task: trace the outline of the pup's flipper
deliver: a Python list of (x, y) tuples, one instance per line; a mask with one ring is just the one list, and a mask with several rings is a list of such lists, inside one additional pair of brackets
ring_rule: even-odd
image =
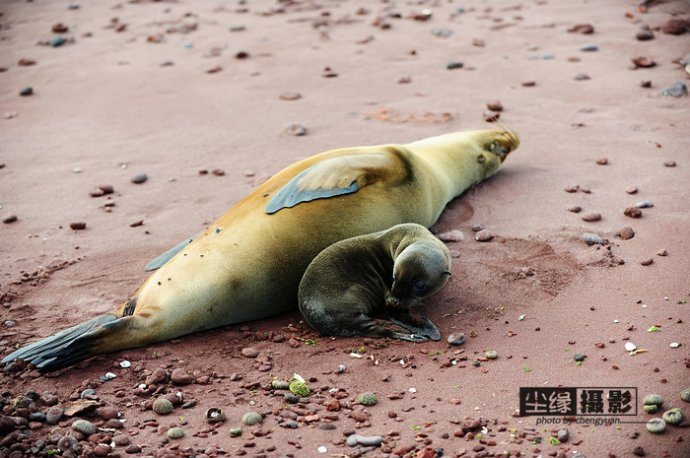
[(414, 320), (407, 311), (388, 308), (387, 312), (391, 320), (391, 321), (408, 330), (415, 335), (424, 336), (431, 340), (437, 341), (441, 339), (441, 333), (437, 326), (432, 321), (425, 317), (421, 317), (421, 321)]

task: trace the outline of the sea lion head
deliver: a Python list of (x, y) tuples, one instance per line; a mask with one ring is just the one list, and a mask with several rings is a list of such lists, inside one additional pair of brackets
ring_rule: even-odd
[(448, 251), (442, 243), (430, 243), (426, 241), (412, 243), (400, 253), (394, 261), (393, 280), (390, 292), (386, 298), (386, 304), (391, 307), (407, 309), (414, 306), (423, 299), (436, 293), (445, 285), (450, 274), (450, 257)]
[(487, 178), (497, 172), (500, 166), (505, 160), (511, 152), (518, 148), (520, 141), (516, 133), (506, 130), (490, 130), (482, 132), (478, 140), (480, 148), (476, 152), (476, 160), (482, 166), (483, 174), (483, 178)]

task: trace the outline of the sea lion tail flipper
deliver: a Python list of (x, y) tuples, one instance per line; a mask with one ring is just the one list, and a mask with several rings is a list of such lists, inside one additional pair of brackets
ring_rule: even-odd
[(129, 317), (119, 318), (112, 314), (104, 314), (55, 334), (25, 346), (19, 349), (2, 359), (1, 363), (6, 364), (18, 359), (34, 365), (40, 372), (46, 372), (66, 367), (86, 358), (103, 352), (97, 348), (100, 339), (114, 330), (122, 326)]
[(155, 258), (144, 266), (144, 271), (153, 271), (158, 269), (186, 247), (199, 236), (197, 236), (185, 239), (184, 241)]

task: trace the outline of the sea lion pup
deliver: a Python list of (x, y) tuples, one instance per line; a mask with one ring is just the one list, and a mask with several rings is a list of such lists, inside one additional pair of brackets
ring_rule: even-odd
[(18, 358), (32, 364), (42, 372), (68, 366), (86, 357), (149, 344), (216, 327), (259, 319), (296, 308), (299, 283), (308, 265), (323, 249), (340, 240), (383, 230), (402, 223), (416, 223), (429, 227), (436, 221), (447, 203), (471, 187), (494, 174), (520, 142), (515, 134), (501, 129), (452, 133), (401, 145), (393, 144), (332, 150), (300, 161), (280, 171), (231, 208), (199, 235), (180, 244), (146, 265), (153, 273), (130, 298), (115, 309), (19, 349), (2, 359), (5, 364)]
[[(390, 337), (409, 341), (438, 340), (441, 336), (434, 324), (420, 316), (415, 308), (421, 300), (435, 294), (445, 285), (450, 274), (451, 262), (448, 248), (424, 227), (417, 224), (402, 224), (383, 231), (351, 238), (338, 242), (323, 250), (309, 265), (299, 285), (298, 298), (299, 308), (306, 322), (322, 334), (334, 336), (353, 336)], [(390, 319), (375, 319), (386, 315)]]

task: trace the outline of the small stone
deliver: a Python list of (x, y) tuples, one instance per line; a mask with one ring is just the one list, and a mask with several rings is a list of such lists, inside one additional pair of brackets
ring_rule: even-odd
[(661, 433), (666, 429), (666, 424), (663, 419), (659, 418), (655, 418), (650, 420), (646, 423), (646, 427), (649, 432), (656, 433), (656, 434)]
[(221, 169), (215, 168), (217, 169), (214, 169), (210, 172), (215, 176), (223, 176), (225, 175), (225, 171)]
[(582, 211), (582, 207), (578, 206), (571, 206), (566, 209), (570, 212), (576, 213), (580, 213)]
[(574, 79), (577, 81), (583, 81), (592, 79), (590, 77), (590, 76), (584, 73), (579, 73), (575, 75)]
[(596, 164), (599, 165), (607, 165), (608, 163), (608, 159), (604, 157), (596, 160)]
[(367, 406), (371, 406), (376, 405), (378, 401), (377, 398), (376, 394), (371, 392), (364, 392), (366, 393), (362, 393), (357, 396), (357, 402), (358, 402), (363, 405)]
[(93, 448), (93, 452), (95, 456), (104, 457), (108, 456), (108, 455), (111, 451), (111, 447), (107, 444), (98, 444)]
[(484, 121), (487, 122), (492, 123), (498, 121), (500, 118), (500, 113), (496, 112), (484, 112), (482, 116), (483, 116)]
[(288, 92), (280, 94), (279, 98), (282, 100), (287, 101), (291, 101), (298, 100), (302, 97), (300, 93), (294, 92)]
[(32, 66), (36, 64), (36, 61), (32, 59), (22, 58), (18, 61), (18, 65), (21, 66)]
[(501, 102), (497, 100), (495, 100), (487, 103), (486, 105), (488, 109), (495, 112), (499, 112), (503, 111), (503, 107)]
[(624, 345), (625, 350), (631, 352), (637, 349), (636, 345), (631, 342), (626, 342)]
[(106, 421), (112, 419), (118, 418), (119, 416), (118, 410), (114, 407), (110, 406), (104, 406), (96, 409), (97, 416)]
[(194, 377), (181, 368), (176, 368), (171, 372), (170, 378), (171, 382), (176, 385), (187, 385), (193, 383)]
[(132, 445), (127, 446), (125, 450), (125, 453), (130, 454), (137, 454), (141, 452), (142, 448), (140, 445), (134, 444), (130, 444)]
[(582, 234), (582, 240), (588, 245), (595, 245), (593, 244), (603, 245), (606, 243), (605, 240), (598, 235), (593, 233), (589, 233), (587, 232)]
[(672, 160), (669, 160), (664, 162), (664, 166), (669, 167), (676, 167), (676, 162)]
[(677, 342), (673, 342), (668, 345), (672, 348), (678, 348), (682, 345), (681, 344)]
[(483, 224), (473, 224), (472, 227), (472, 231), (474, 232), (478, 232), (485, 229), (485, 225)]
[(461, 231), (456, 229), (450, 231), (437, 234), (438, 239), (444, 242), (458, 242), (464, 240), (464, 235)]
[(357, 434), (350, 434), (346, 440), (346, 444), (351, 447), (354, 447), (358, 445), (366, 446), (370, 446), (377, 447), (383, 443), (383, 436), (365, 436)]
[(654, 205), (653, 201), (649, 200), (645, 200), (643, 201), (637, 202), (634, 206), (637, 208), (650, 208), (654, 206)]
[(162, 415), (167, 415), (173, 411), (173, 406), (172, 402), (165, 397), (161, 396), (156, 399), (153, 404), (152, 408), (157, 414)]
[(584, 52), (593, 52), (598, 51), (598, 46), (594, 44), (585, 44), (580, 47), (580, 50)]
[(285, 129), (285, 133), (295, 136), (302, 136), (307, 135), (307, 128), (299, 124), (294, 123), (290, 123)]
[(88, 421), (79, 419), (73, 422), (71, 426), (73, 430), (80, 432), (88, 436), (97, 432), (98, 428), (92, 423)]
[(634, 237), (635, 233), (633, 229), (633, 228), (626, 226), (621, 229), (620, 230), (618, 234), (620, 238), (624, 240), (628, 240)]
[(235, 58), (239, 60), (243, 60), (249, 58), (250, 56), (248, 52), (244, 51), (240, 51), (235, 54)]
[(144, 223), (144, 221), (142, 220), (138, 220), (129, 224), (129, 227), (139, 227), (143, 225)]
[(649, 258), (641, 261), (640, 264), (643, 266), (648, 266), (654, 263), (654, 259), (653, 258)]
[(650, 68), (656, 66), (656, 62), (651, 58), (646, 56), (639, 56), (632, 59), (631, 60), (635, 68)]
[(529, 81), (524, 81), (520, 84), (524, 87), (532, 87), (536, 86), (536, 82), (532, 80), (527, 80)]
[(4, 224), (10, 224), (17, 221), (18, 219), (18, 218), (14, 213), (3, 218), (3, 220), (2, 220)]
[(479, 242), (486, 242), (491, 241), (494, 237), (494, 235), (489, 231), (485, 229), (480, 231), (475, 234), (475, 240)]
[(241, 353), (242, 355), (247, 358), (255, 358), (259, 355), (259, 351), (256, 349), (252, 347), (242, 348)]
[(23, 87), (19, 92), (19, 95), (22, 96), (29, 96), (33, 95), (34, 92), (32, 87), (30, 86), (25, 86), (27, 87)]
[(206, 72), (208, 74), (213, 74), (221, 72), (223, 69), (223, 67), (219, 65), (216, 65), (212, 67), (207, 69)]
[(652, 83), (651, 80), (644, 80), (640, 82), (640, 87), (645, 88), (650, 88), (652, 87)]
[(636, 34), (636, 39), (640, 41), (646, 41), (654, 39), (655, 36), (653, 32), (650, 28), (641, 28)]
[(638, 446), (633, 449), (633, 454), (636, 456), (642, 457), (646, 456), (646, 453), (643, 447), (642, 446)]
[(573, 357), (573, 359), (577, 362), (583, 362), (585, 358), (585, 355), (579, 354), (575, 354)]
[(670, 19), (660, 27), (661, 31), (666, 34), (679, 35), (685, 33), (690, 27), (690, 21), (683, 19), (677, 18)]
[(586, 222), (593, 222), (600, 221), (602, 217), (600, 213), (592, 212), (591, 212), (583, 215), (582, 215), (581, 219)]
[(239, 25), (234, 25), (229, 28), (229, 31), (232, 32), (239, 32), (244, 31), (246, 30), (246, 26), (241, 24), (237, 24)]
[(639, 218), (642, 216), (642, 212), (639, 208), (635, 207), (629, 207), (624, 210), (624, 215), (629, 217), (632, 218)]
[(575, 33), (584, 34), (586, 35), (594, 33), (594, 27), (590, 24), (577, 24), (567, 30), (570, 33)]
[(254, 412), (248, 412), (243, 415), (241, 420), (243, 424), (250, 426), (253, 425), (260, 423), (263, 421), (263, 417), (258, 413)]
[(627, 188), (626, 187), (625, 192), (628, 194), (635, 194), (638, 192), (638, 188), (635, 186), (631, 186)]
[(484, 357), (491, 360), (494, 360), (498, 358), (498, 354), (497, 351), (493, 350), (488, 350), (484, 352)]
[(432, 35), (442, 38), (446, 38), (450, 37), (453, 33), (454, 32), (450, 29), (441, 27), (436, 27), (431, 30)]
[(242, 435), (243, 431), (241, 427), (234, 427), (229, 430), (229, 434), (233, 437), (238, 437)]
[(661, 90), (660, 93), (662, 96), (666, 96), (678, 98), (683, 96), (687, 96), (688, 92), (686, 84), (682, 82), (678, 82), (674, 84)]
[(46, 423), (52, 425), (56, 424), (63, 418), (64, 410), (60, 407), (55, 406), (47, 409), (46, 412)]
[(130, 444), (131, 442), (131, 438), (129, 435), (125, 434), (118, 434), (114, 436), (113, 437), (113, 443), (117, 446), (126, 446)]
[(178, 439), (184, 437), (185, 434), (183, 429), (179, 427), (173, 427), (168, 430), (166, 434), (171, 439)]
[(573, 193), (577, 192), (580, 188), (579, 185), (570, 185), (572, 186), (567, 186), (564, 190), (569, 193)]
[(131, 179), (131, 182), (137, 184), (141, 184), (147, 181), (148, 177), (146, 173), (140, 173), (136, 175)]
[(74, 223), (70, 223), (70, 228), (73, 230), (82, 230), (86, 229), (86, 223), (84, 222), (72, 222)]
[(569, 440), (570, 436), (569, 432), (567, 428), (562, 428), (558, 431), (557, 436), (558, 440), (562, 443), (566, 442)]
[(449, 70), (451, 70), (460, 69), (464, 67), (464, 63), (463, 62), (455, 61), (449, 61), (446, 65), (446, 69)]
[(668, 251), (665, 249), (661, 249), (655, 253), (659, 256), (664, 257), (668, 255)]
[(461, 345), (465, 343), (465, 337), (464, 333), (452, 333), (447, 337), (447, 341), (450, 345), (457, 346)]

